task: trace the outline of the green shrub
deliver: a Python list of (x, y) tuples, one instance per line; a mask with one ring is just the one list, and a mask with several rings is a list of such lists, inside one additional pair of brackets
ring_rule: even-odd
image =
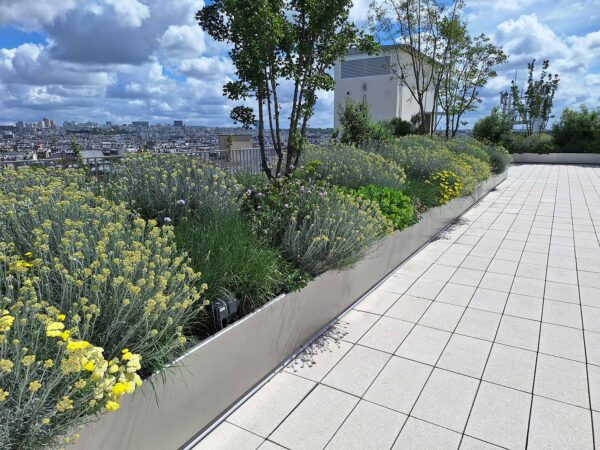
[(409, 197), (399, 190), (373, 185), (373, 184), (360, 187), (355, 190), (349, 189), (345, 191), (351, 194), (377, 203), (383, 215), (392, 223), (395, 230), (401, 230), (415, 223), (415, 210)]
[(554, 141), (551, 135), (543, 133), (535, 133), (526, 137), (522, 141), (518, 141), (516, 146), (513, 152), (520, 153), (531, 153), (546, 154), (555, 152), (556, 148)]
[(440, 193), (439, 186), (432, 184), (429, 180), (417, 179), (409, 179), (407, 181), (405, 193), (411, 198), (413, 204), (415, 204), (416, 210), (421, 213), (440, 204)]
[(501, 113), (497, 108), (493, 108), (491, 114), (478, 120), (475, 124), (473, 130), (473, 134), (476, 139), (486, 142), (495, 143), (500, 143), (507, 135), (511, 134), (514, 123), (513, 119), (510, 114)]
[(259, 241), (239, 214), (238, 212), (220, 214), (214, 217), (210, 217), (183, 219), (175, 228), (177, 246), (191, 257), (190, 265), (196, 271), (202, 274), (202, 281), (209, 285), (204, 294), (209, 301), (233, 295), (239, 302), (241, 314), (245, 314), (275, 298), (280, 293), (300, 288), (303, 280), (302, 276), (287, 263), (276, 249), (268, 246)]
[(340, 129), (341, 133), (340, 138), (340, 143), (353, 145), (361, 147), (371, 141), (388, 141), (393, 139), (392, 134), (386, 126), (373, 122), (370, 117), (368, 104), (364, 102), (357, 102), (347, 97), (344, 105), (339, 113)]
[(449, 140), (445, 142), (446, 146), (453, 152), (459, 154), (467, 154), (472, 156), (476, 158), (489, 164), (490, 162), (490, 156), (486, 149), (486, 146), (474, 139), (470, 138), (454, 138), (456, 139)]
[(146, 219), (157, 219), (161, 223), (174, 223), (184, 216), (211, 214), (216, 211), (235, 210), (239, 187), (233, 178), (224, 172), (208, 163), (200, 160), (180, 155), (141, 153), (128, 155), (117, 165), (109, 180), (103, 187), (102, 193), (109, 199), (119, 202), (123, 202)]
[(304, 168), (298, 170), (297, 175), (302, 178), (309, 178), (325, 180), (333, 184), (355, 189), (364, 185), (370, 184), (397, 189), (401, 189), (405, 180), (404, 170), (399, 165), (376, 154), (367, 152), (348, 145), (330, 145), (326, 146), (311, 146), (303, 154)]
[(400, 118), (392, 118), (392, 119), (378, 122), (382, 125), (385, 126), (394, 137), (401, 137), (406, 136), (412, 134), (416, 134), (418, 131), (411, 122), (404, 120)]
[(485, 147), (490, 157), (490, 163), (493, 173), (502, 173), (507, 170), (513, 160), (510, 154), (507, 149), (500, 145), (491, 145)]
[(590, 110), (582, 105), (578, 111), (567, 108), (563, 111), (559, 122), (553, 125), (552, 133), (557, 146), (561, 152), (600, 153), (600, 107), (594, 110)]
[(299, 268), (315, 276), (330, 269), (340, 269), (351, 265), (360, 259), (368, 249), (392, 230), (391, 223), (383, 217), (376, 204), (365, 200), (358, 200), (338, 192), (326, 184), (309, 184), (297, 179), (285, 179), (275, 183), (270, 183), (258, 189), (249, 189), (242, 196), (243, 205), (251, 227), (257, 234), (280, 248), (285, 257), (296, 264)]

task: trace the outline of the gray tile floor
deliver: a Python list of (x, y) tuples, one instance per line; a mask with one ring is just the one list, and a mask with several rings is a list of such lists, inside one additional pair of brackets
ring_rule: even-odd
[(508, 179), (473, 208), (454, 226), (415, 255), (344, 316), (328, 333), (268, 382), (195, 448), (199, 449), (433, 449), (492, 449), (496, 448), (585, 449), (600, 448), (600, 168), (593, 167), (524, 165), (511, 167)]

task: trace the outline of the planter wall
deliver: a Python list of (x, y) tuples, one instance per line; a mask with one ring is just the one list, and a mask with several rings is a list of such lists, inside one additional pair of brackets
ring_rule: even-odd
[(135, 395), (124, 398), (120, 411), (103, 416), (99, 421), (85, 427), (75, 448), (89, 450), (173, 450), (185, 447), (220, 418), (233, 405), (264, 380), (277, 368), (286, 361), (399, 265), (506, 178), (506, 172), (481, 183), (471, 196), (456, 199), (445, 205), (429, 210), (416, 225), (392, 235), (352, 268), (344, 271), (330, 271), (318, 277), (301, 290), (278, 298), (192, 349), (164, 373), (154, 376), (151, 383), (147, 381)]
[(600, 164), (600, 154), (584, 153), (553, 153), (547, 154), (525, 153), (514, 153), (512, 155), (514, 163), (529, 164)]

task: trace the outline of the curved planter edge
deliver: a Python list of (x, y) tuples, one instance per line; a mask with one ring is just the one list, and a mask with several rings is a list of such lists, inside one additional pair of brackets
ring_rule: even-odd
[(512, 153), (513, 163), (520, 164), (596, 164), (600, 164), (600, 154), (586, 153), (553, 153), (547, 154), (525, 153)]
[(506, 172), (494, 176), (479, 185), (473, 194), (453, 200), (445, 205), (433, 208), (425, 213), (417, 224), (391, 235), (352, 268), (341, 271), (329, 271), (316, 278), (300, 291), (280, 296), (217, 334), (203, 341), (174, 362), (173, 366), (152, 377), (132, 396), (124, 398), (120, 409), (84, 427), (74, 448), (81, 450), (155, 450), (183, 449), (219, 420), (248, 393), (265, 381), (273, 372), (315, 338), (341, 314), (355, 303), (408, 258), (508, 177)]

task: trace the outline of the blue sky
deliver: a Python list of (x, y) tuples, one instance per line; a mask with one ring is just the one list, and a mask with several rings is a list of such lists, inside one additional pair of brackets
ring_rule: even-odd
[[(233, 68), (227, 56), (226, 47), (211, 40), (195, 23), (194, 14), (203, 4), (202, 0), (61, 0), (57, 2), (41, 2), (37, 0), (0, 0), (0, 124), (49, 117), (61, 122), (65, 120), (128, 122), (132, 120), (147, 120), (166, 123), (178, 119), (197, 125), (230, 126), (229, 111), (234, 104), (222, 97), (222, 84), (233, 77)], [(600, 0), (467, 0), (466, 16), (472, 33), (486, 33), (509, 54), (509, 63), (499, 68), (499, 75), (482, 91), (484, 99), (477, 113), (469, 115), (470, 124), (479, 116), (485, 114), (498, 102), (498, 93), (508, 87), (517, 69), (519, 78), (524, 79), (527, 61), (551, 59), (551, 70), (559, 73), (561, 80), (555, 103), (555, 112), (584, 103), (591, 107), (600, 106)], [(311, 125), (317, 127), (330, 127), (333, 123), (333, 93), (321, 93)], [(371, 0), (356, 0), (351, 17), (358, 25), (365, 24)]]

